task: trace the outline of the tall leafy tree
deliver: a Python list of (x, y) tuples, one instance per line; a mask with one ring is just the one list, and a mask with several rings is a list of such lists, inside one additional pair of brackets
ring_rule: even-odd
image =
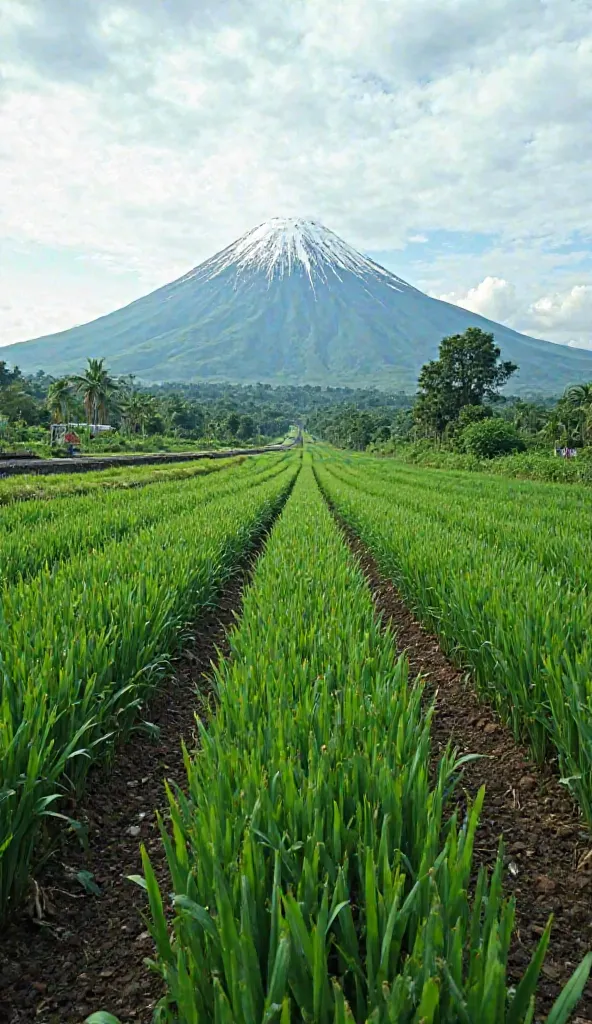
[(113, 398), (119, 389), (119, 383), (110, 373), (103, 359), (95, 359), (89, 358), (87, 368), (83, 374), (73, 376), (72, 381), (76, 390), (82, 397), (89, 425), (96, 426), (102, 420), (106, 419), (109, 406)]
[(0, 388), (0, 413), (11, 422), (21, 422), (27, 424), (37, 424), (43, 420), (43, 410), (17, 378), (13, 383)]
[(549, 410), (543, 405), (539, 403), (518, 399), (510, 408), (507, 418), (510, 418), (516, 428), (531, 434), (537, 434), (544, 430), (549, 420), (550, 414)]
[[(7, 364), (4, 360), (0, 360), (0, 388), (7, 386), (15, 381), (14, 372), (9, 369)], [(16, 373), (20, 375), (20, 371), (16, 367)]]
[(163, 411), (166, 418), (167, 428), (173, 433), (201, 433), (205, 425), (205, 418), (202, 408), (195, 402), (182, 399), (180, 394), (176, 393), (167, 398)]
[(420, 373), (418, 383), (418, 395), (414, 411), (416, 419), (429, 431), (439, 436), (443, 433), (447, 425), (455, 421), (464, 407), (481, 405), (484, 401), (494, 397), (518, 367), (510, 361), (500, 362), (501, 351), (494, 343), (494, 335), (471, 326), (463, 334), (446, 337), (441, 341), (439, 348), (439, 358), (425, 364)]
[(255, 434), (256, 428), (255, 422), (252, 416), (247, 414), (240, 417), (240, 424), (236, 435), (242, 440), (246, 440), (250, 438)]
[(570, 430), (568, 419), (558, 406), (557, 408), (552, 411), (546, 424), (542, 432), (542, 436), (547, 440), (556, 444), (563, 444), (570, 440), (569, 434)]
[(232, 412), (228, 417), (226, 421), (226, 428), (228, 432), (232, 437), (236, 437), (238, 433), (241, 423), (241, 419), (237, 412)]

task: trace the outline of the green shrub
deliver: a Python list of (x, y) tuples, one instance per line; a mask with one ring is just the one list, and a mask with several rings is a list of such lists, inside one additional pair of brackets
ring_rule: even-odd
[(488, 418), (471, 424), (464, 429), (460, 436), (460, 444), (465, 452), (477, 458), (491, 459), (501, 455), (509, 454), (526, 450), (526, 445), (514, 426), (500, 418)]

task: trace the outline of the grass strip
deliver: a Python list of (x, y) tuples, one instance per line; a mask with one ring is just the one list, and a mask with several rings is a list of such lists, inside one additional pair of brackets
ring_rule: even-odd
[(592, 512), (588, 489), (582, 497), (582, 489), (535, 483), (524, 484), (496, 479), (480, 478), (457, 474), (411, 469), (368, 456), (345, 458), (326, 449), (315, 454), (331, 476), (366, 493), (389, 500), (396, 488), (397, 504), (401, 511), (428, 515), (435, 524), (449, 529), (457, 535), (468, 533), (489, 547), (511, 551), (513, 558), (523, 562), (534, 562), (567, 582), (592, 585)]

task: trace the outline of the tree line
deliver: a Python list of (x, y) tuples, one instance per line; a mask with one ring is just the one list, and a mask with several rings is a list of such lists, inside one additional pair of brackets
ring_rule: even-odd
[[(89, 359), (85, 371), (58, 379), (42, 372), (28, 376), (0, 361), (0, 448), (11, 442), (38, 442), (47, 437), (50, 423), (108, 423), (118, 432), (113, 440), (137, 437), (160, 438), (230, 440), (273, 439), (285, 435), (293, 423), (304, 423), (314, 410), (335, 408), (351, 402), (359, 409), (397, 408), (410, 402), (403, 393), (386, 394), (375, 389), (289, 385), (173, 382), (145, 386), (131, 375), (115, 377), (103, 359)], [(101, 445), (110, 443), (103, 434)]]
[(242, 385), (209, 382), (142, 385), (131, 376), (115, 377), (102, 359), (89, 359), (84, 372), (57, 379), (41, 372), (28, 376), (0, 361), (0, 439), (28, 440), (27, 428), (47, 428), (50, 423), (85, 422), (91, 425), (106, 421), (126, 436), (171, 436), (183, 439), (231, 439), (274, 438), (284, 435), (295, 422), (339, 447), (361, 450), (371, 447), (387, 450), (402, 443), (420, 441), (482, 456), (495, 455), (533, 445), (583, 447), (592, 444), (592, 383), (573, 384), (560, 398), (515, 398), (504, 393), (518, 367), (503, 358), (492, 334), (471, 327), (463, 334), (443, 338), (436, 358), (421, 368), (416, 397), (397, 392), (339, 387), (256, 384)]
[(222, 390), (216, 395), (198, 400), (175, 388), (157, 389), (156, 393), (136, 383), (132, 377), (115, 377), (102, 359), (89, 359), (85, 370), (81, 373), (57, 379), (43, 373), (25, 377), (18, 368), (11, 370), (0, 361), (0, 438), (26, 441), (38, 437), (40, 427), (46, 431), (51, 423), (62, 424), (111, 425), (120, 435), (148, 437), (158, 435), (189, 439), (208, 437), (247, 439), (257, 436), (280, 436), (289, 430), (291, 420), (285, 409), (279, 408), (269, 401), (242, 405)]
[(470, 327), (464, 334), (446, 337), (440, 342), (438, 358), (425, 364), (419, 375), (417, 394), (405, 408), (358, 409), (350, 403), (334, 409), (317, 410), (309, 421), (310, 430), (337, 446), (360, 450), (370, 447), (388, 449), (405, 442), (425, 441), (454, 448), (483, 458), (525, 449), (528, 445), (582, 447), (592, 444), (592, 382), (571, 385), (560, 398), (541, 398), (529, 400), (501, 394), (518, 367), (510, 361), (504, 361), (491, 333)]

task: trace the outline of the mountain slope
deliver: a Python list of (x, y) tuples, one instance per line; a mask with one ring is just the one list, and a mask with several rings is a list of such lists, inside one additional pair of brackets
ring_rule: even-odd
[(79, 370), (89, 356), (104, 356), (114, 373), (133, 373), (145, 381), (184, 380), (396, 386), (413, 390), (421, 365), (436, 356), (440, 339), (474, 325), (493, 332), (504, 357), (517, 363), (521, 370), (512, 381), (512, 390), (557, 392), (569, 383), (592, 379), (592, 353), (527, 337), (454, 305), (431, 298), (357, 252), (337, 236), (314, 222), (276, 219), (263, 224), (176, 281), (108, 315), (80, 327), (5, 348), (2, 357), (28, 371), (43, 369), (55, 375)]

